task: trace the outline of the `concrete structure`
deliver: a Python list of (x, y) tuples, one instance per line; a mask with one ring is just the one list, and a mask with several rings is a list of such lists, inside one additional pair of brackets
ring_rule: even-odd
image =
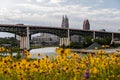
[(84, 20), (83, 25), (83, 30), (90, 30), (90, 26), (88, 18), (87, 20)]
[(29, 33), (29, 27), (27, 27), (27, 36), (20, 36), (18, 35), (17, 34), (16, 39), (20, 41), (20, 48), (23, 49), (29, 49), (29, 35), (28, 37)]

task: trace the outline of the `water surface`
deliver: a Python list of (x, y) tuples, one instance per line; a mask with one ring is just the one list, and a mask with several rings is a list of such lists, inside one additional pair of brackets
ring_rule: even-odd
[(50, 57), (54, 57), (56, 54), (56, 48), (59, 48), (57, 47), (44, 47), (46, 48), (42, 48), (34, 49), (30, 50), (31, 58), (35, 58), (40, 59), (44, 57), (46, 55)]

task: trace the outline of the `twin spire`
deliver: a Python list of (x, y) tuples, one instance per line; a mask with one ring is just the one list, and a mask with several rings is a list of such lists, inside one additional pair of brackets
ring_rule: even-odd
[(67, 16), (66, 15), (62, 17), (62, 22), (61, 27), (64, 28), (69, 28), (69, 20)]

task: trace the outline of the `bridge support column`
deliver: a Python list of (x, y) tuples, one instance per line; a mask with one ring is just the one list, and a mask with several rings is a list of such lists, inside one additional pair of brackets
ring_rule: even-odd
[(93, 39), (97, 38), (96, 37), (95, 34), (95, 30), (93, 33)]
[(58, 45), (62, 46), (62, 38), (60, 38), (60, 44)]
[(21, 38), (20, 36), (20, 49), (24, 49), (24, 48), (28, 49), (28, 45), (27, 38), (26, 36), (22, 36)]
[(68, 27), (68, 36), (67, 41), (67, 45), (70, 45), (70, 31)]
[(64, 43), (62, 42), (64, 42), (63, 38), (60, 38), (60, 46), (64, 45)]
[(66, 38), (60, 38), (60, 46), (65, 45), (63, 46), (67, 46), (71, 43), (67, 41), (70, 39)]
[(111, 44), (113, 44), (114, 40), (114, 33), (112, 33), (112, 37)]
[(30, 49), (30, 48), (29, 35), (29, 27), (27, 27), (27, 36), (24, 36), (20, 37), (20, 49)]

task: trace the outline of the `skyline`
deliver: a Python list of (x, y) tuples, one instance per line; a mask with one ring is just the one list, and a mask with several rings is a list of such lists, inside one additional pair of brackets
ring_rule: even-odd
[[(5, 0), (0, 3), (0, 24), (15, 24), (22, 23), (26, 25), (28, 24), (31, 25), (39, 25), (50, 26), (61, 27), (62, 17), (63, 15), (67, 15), (69, 20), (69, 27), (71, 28), (82, 29), (83, 27), (83, 21), (86, 19), (88, 19), (90, 23), (90, 26), (91, 30), (95, 30), (106, 29), (106, 31), (118, 32), (117, 31), (119, 28), (120, 30), (120, 7), (119, 5), (120, 1), (118, 0), (70, 0), (72, 1), (66, 0), (21, 0), (23, 1), (17, 0)], [(0, 37), (4, 35), (9, 35), (6, 33), (0, 33)]]

